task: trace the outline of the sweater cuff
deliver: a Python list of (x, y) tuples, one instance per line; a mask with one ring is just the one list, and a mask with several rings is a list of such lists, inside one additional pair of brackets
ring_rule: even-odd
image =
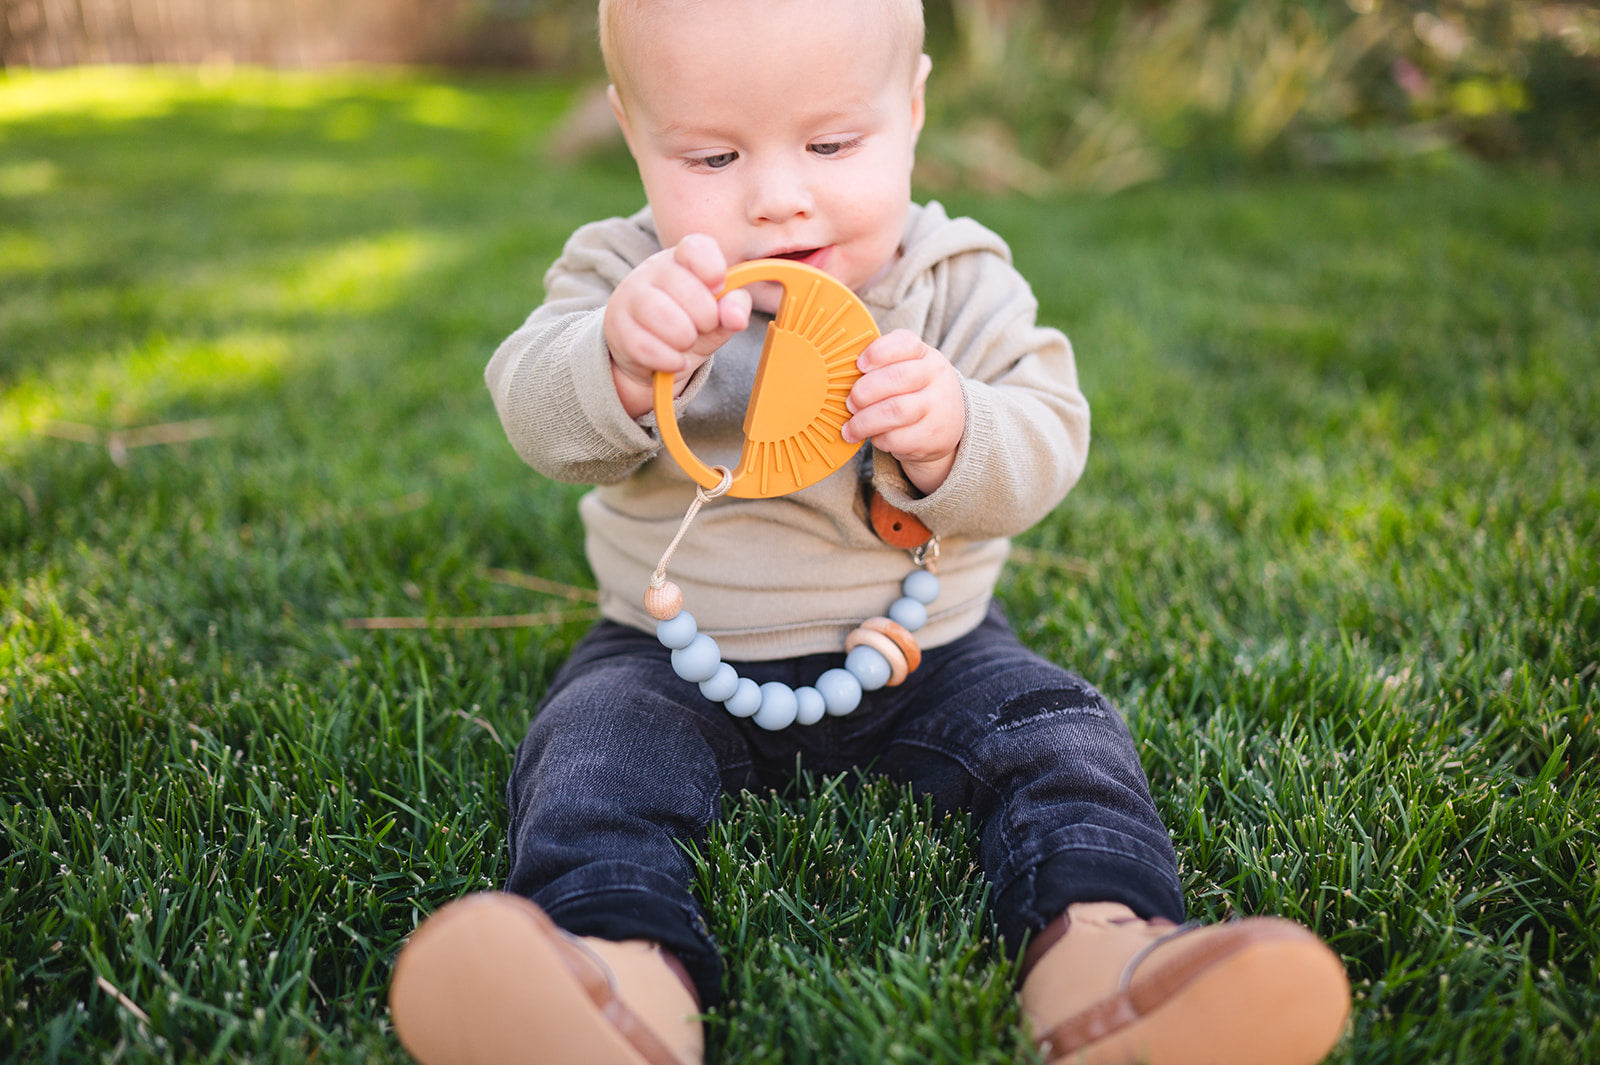
[(618, 396), (605, 337), (603, 316), (595, 313), (574, 338), (574, 357), (569, 360), (572, 383), (571, 397), (578, 409), (582, 424), (586, 424), (607, 449), (619, 453), (651, 452), (659, 446), (659, 439), (655, 431), (653, 413), (648, 414), (649, 426), (628, 416)]
[(992, 504), (992, 497), (986, 493), (984, 454), (990, 449), (994, 431), (994, 412), (980, 397), (982, 391), (963, 375), (961, 381), (965, 410), (965, 425), (952, 467), (944, 482), (934, 492), (924, 495), (910, 482), (899, 463), (892, 455), (874, 450), (874, 488), (886, 502), (918, 518), (937, 536), (951, 536), (963, 532), (968, 524), (971, 507)]

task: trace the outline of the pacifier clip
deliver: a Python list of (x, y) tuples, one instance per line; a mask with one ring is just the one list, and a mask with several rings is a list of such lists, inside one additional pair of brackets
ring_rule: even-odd
[(847, 715), (858, 707), (865, 692), (902, 683), (922, 659), (913, 633), (924, 626), (941, 586), (935, 571), (939, 542), (919, 520), (872, 494), (868, 517), (885, 542), (908, 550), (914, 567), (884, 615), (868, 618), (846, 636), (844, 667), (826, 670), (811, 685), (794, 688), (780, 682), (756, 683), (722, 660), (720, 648), (684, 608), (682, 589), (667, 578), (668, 564), (702, 506), (722, 495), (766, 499), (798, 490), (833, 473), (860, 449), (842, 439), (841, 429), (850, 416), (844, 402), (860, 372), (855, 360), (879, 333), (871, 315), (852, 291), (824, 272), (794, 261), (771, 259), (743, 263), (729, 271), (724, 292), (757, 281), (779, 281), (785, 295), (766, 337), (745, 422), (745, 444), (738, 467), (708, 466), (691, 453), (676, 423), (673, 374), (655, 374), (653, 404), (664, 445), (697, 485), (695, 497), (651, 577), (643, 600), (678, 677), (699, 686), (703, 696), (767, 730), (814, 724), (826, 717)]

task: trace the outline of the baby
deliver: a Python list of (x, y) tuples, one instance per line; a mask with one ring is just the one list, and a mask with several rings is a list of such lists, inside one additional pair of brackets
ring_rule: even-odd
[[(600, 0), (601, 31), (612, 105), (643, 180), (647, 209), (580, 228), (546, 278), (546, 300), (491, 359), (486, 378), (512, 446), (544, 475), (597, 486), (579, 504), (603, 615), (556, 677), (519, 748), (509, 784), (511, 869), (505, 890), (451, 902), (418, 928), (397, 962), (390, 1000), (400, 1040), (423, 1065), (690, 1063), (702, 1060), (701, 1013), (718, 1005), (722, 963), (703, 919), (683, 842), (702, 839), (729, 789), (781, 785), (798, 763), (825, 775), (869, 766), (972, 818), (996, 924), (1019, 965), (1022, 1008), (1049, 1061), (1314, 1063), (1341, 1035), (1350, 995), (1340, 959), (1308, 930), (1272, 917), (1185, 928), (1175, 856), (1125, 723), (1088, 682), (1024, 649), (991, 599), (1009, 541), (1059, 504), (1084, 468), (1090, 421), (1066, 337), (1036, 323), (1036, 301), (993, 232), (911, 199), (910, 180), (930, 69), (919, 0)], [(797, 260), (831, 275), (859, 295), (882, 333), (862, 350), (841, 433), (860, 455), (818, 482), (777, 498), (719, 498), (705, 506), (672, 562), (682, 602), (643, 604), (654, 568), (695, 496), (696, 485), (663, 448), (652, 407), (655, 374), (672, 374), (676, 419), (696, 455), (732, 467), (765, 329), (785, 292), (768, 281), (722, 293), (729, 268), (762, 257)]]

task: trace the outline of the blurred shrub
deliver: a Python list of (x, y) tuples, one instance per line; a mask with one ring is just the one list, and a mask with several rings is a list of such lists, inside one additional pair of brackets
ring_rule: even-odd
[(538, 68), (569, 71), (593, 71), (598, 69), (596, 3), (592, 0), (464, 0), (458, 19), (461, 38), (467, 49), (463, 62), (483, 64), (503, 57), (513, 61), (522, 60)]
[[(1074, 26), (1051, 20), (1042, 5), (1017, 5), (1008, 15), (1004, 42), (955, 49), (960, 61), (937, 82), (937, 125), (928, 140), (929, 172), (990, 186), (1009, 185), (1032, 191), (1059, 185), (1112, 190), (1186, 167), (1239, 165), (1274, 160), (1287, 150), (1290, 134), (1347, 123), (1359, 109), (1354, 73), (1388, 31), (1388, 21), (1378, 14), (1346, 17), (1276, 0), (1223, 4), (1202, 0), (1176, 0), (1153, 8), (1112, 4)], [(959, 35), (965, 20), (954, 21)]]
[(1391, 61), (1392, 87), (1399, 93), (1401, 113), (1440, 123), (1456, 142), (1488, 157), (1537, 157), (1589, 170), (1598, 163), (1596, 139), (1600, 134), (1600, 8), (1588, 3), (1537, 3), (1524, 0), (1388, 0), (1399, 17), (1402, 33), (1394, 44)]
[(1156, 3), (1100, 2), (1063, 9), (1027, 0), (948, 0), (948, 18), (930, 1), (930, 26), (948, 34), (924, 151), (923, 180), (1040, 192), (1062, 187), (1111, 190), (1176, 172), (1312, 166), (1389, 166), (1466, 151), (1493, 158), (1536, 157), (1587, 170), (1596, 168), (1600, 97), (1600, 17), (1595, 7), (1502, 0), (1171, 0)]
[[(1600, 173), (1600, 7), (1538, 0), (1084, 0), (1069, 4), (1039, 0), (924, 0), (936, 64), (919, 178), (930, 186), (961, 184), (1042, 194), (1060, 188), (1116, 189), (1171, 174), (1309, 166), (1391, 167), (1468, 152), (1495, 159), (1533, 158)], [(593, 0), (469, 0), (468, 14), (492, 28), (489, 38), (503, 37), (505, 25), (519, 25), (541, 62), (596, 73)]]

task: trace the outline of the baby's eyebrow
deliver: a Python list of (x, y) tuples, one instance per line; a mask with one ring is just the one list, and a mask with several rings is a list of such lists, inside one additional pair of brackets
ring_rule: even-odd
[(723, 139), (724, 135), (709, 127), (703, 127), (680, 122), (670, 122), (650, 127), (650, 132), (656, 139), (670, 139), (684, 138), (696, 140), (714, 140)]
[[(796, 111), (796, 125), (815, 130), (837, 125), (842, 127), (875, 122), (885, 110), (876, 103), (863, 100), (849, 102), (813, 112)], [(704, 126), (692, 122), (670, 121), (651, 128), (651, 135), (658, 139), (685, 139), (710, 142), (731, 140), (730, 134), (713, 126)]]
[(801, 116), (801, 122), (806, 125), (817, 126), (838, 122), (847, 123), (869, 121), (881, 114), (882, 108), (871, 102), (862, 101)]

